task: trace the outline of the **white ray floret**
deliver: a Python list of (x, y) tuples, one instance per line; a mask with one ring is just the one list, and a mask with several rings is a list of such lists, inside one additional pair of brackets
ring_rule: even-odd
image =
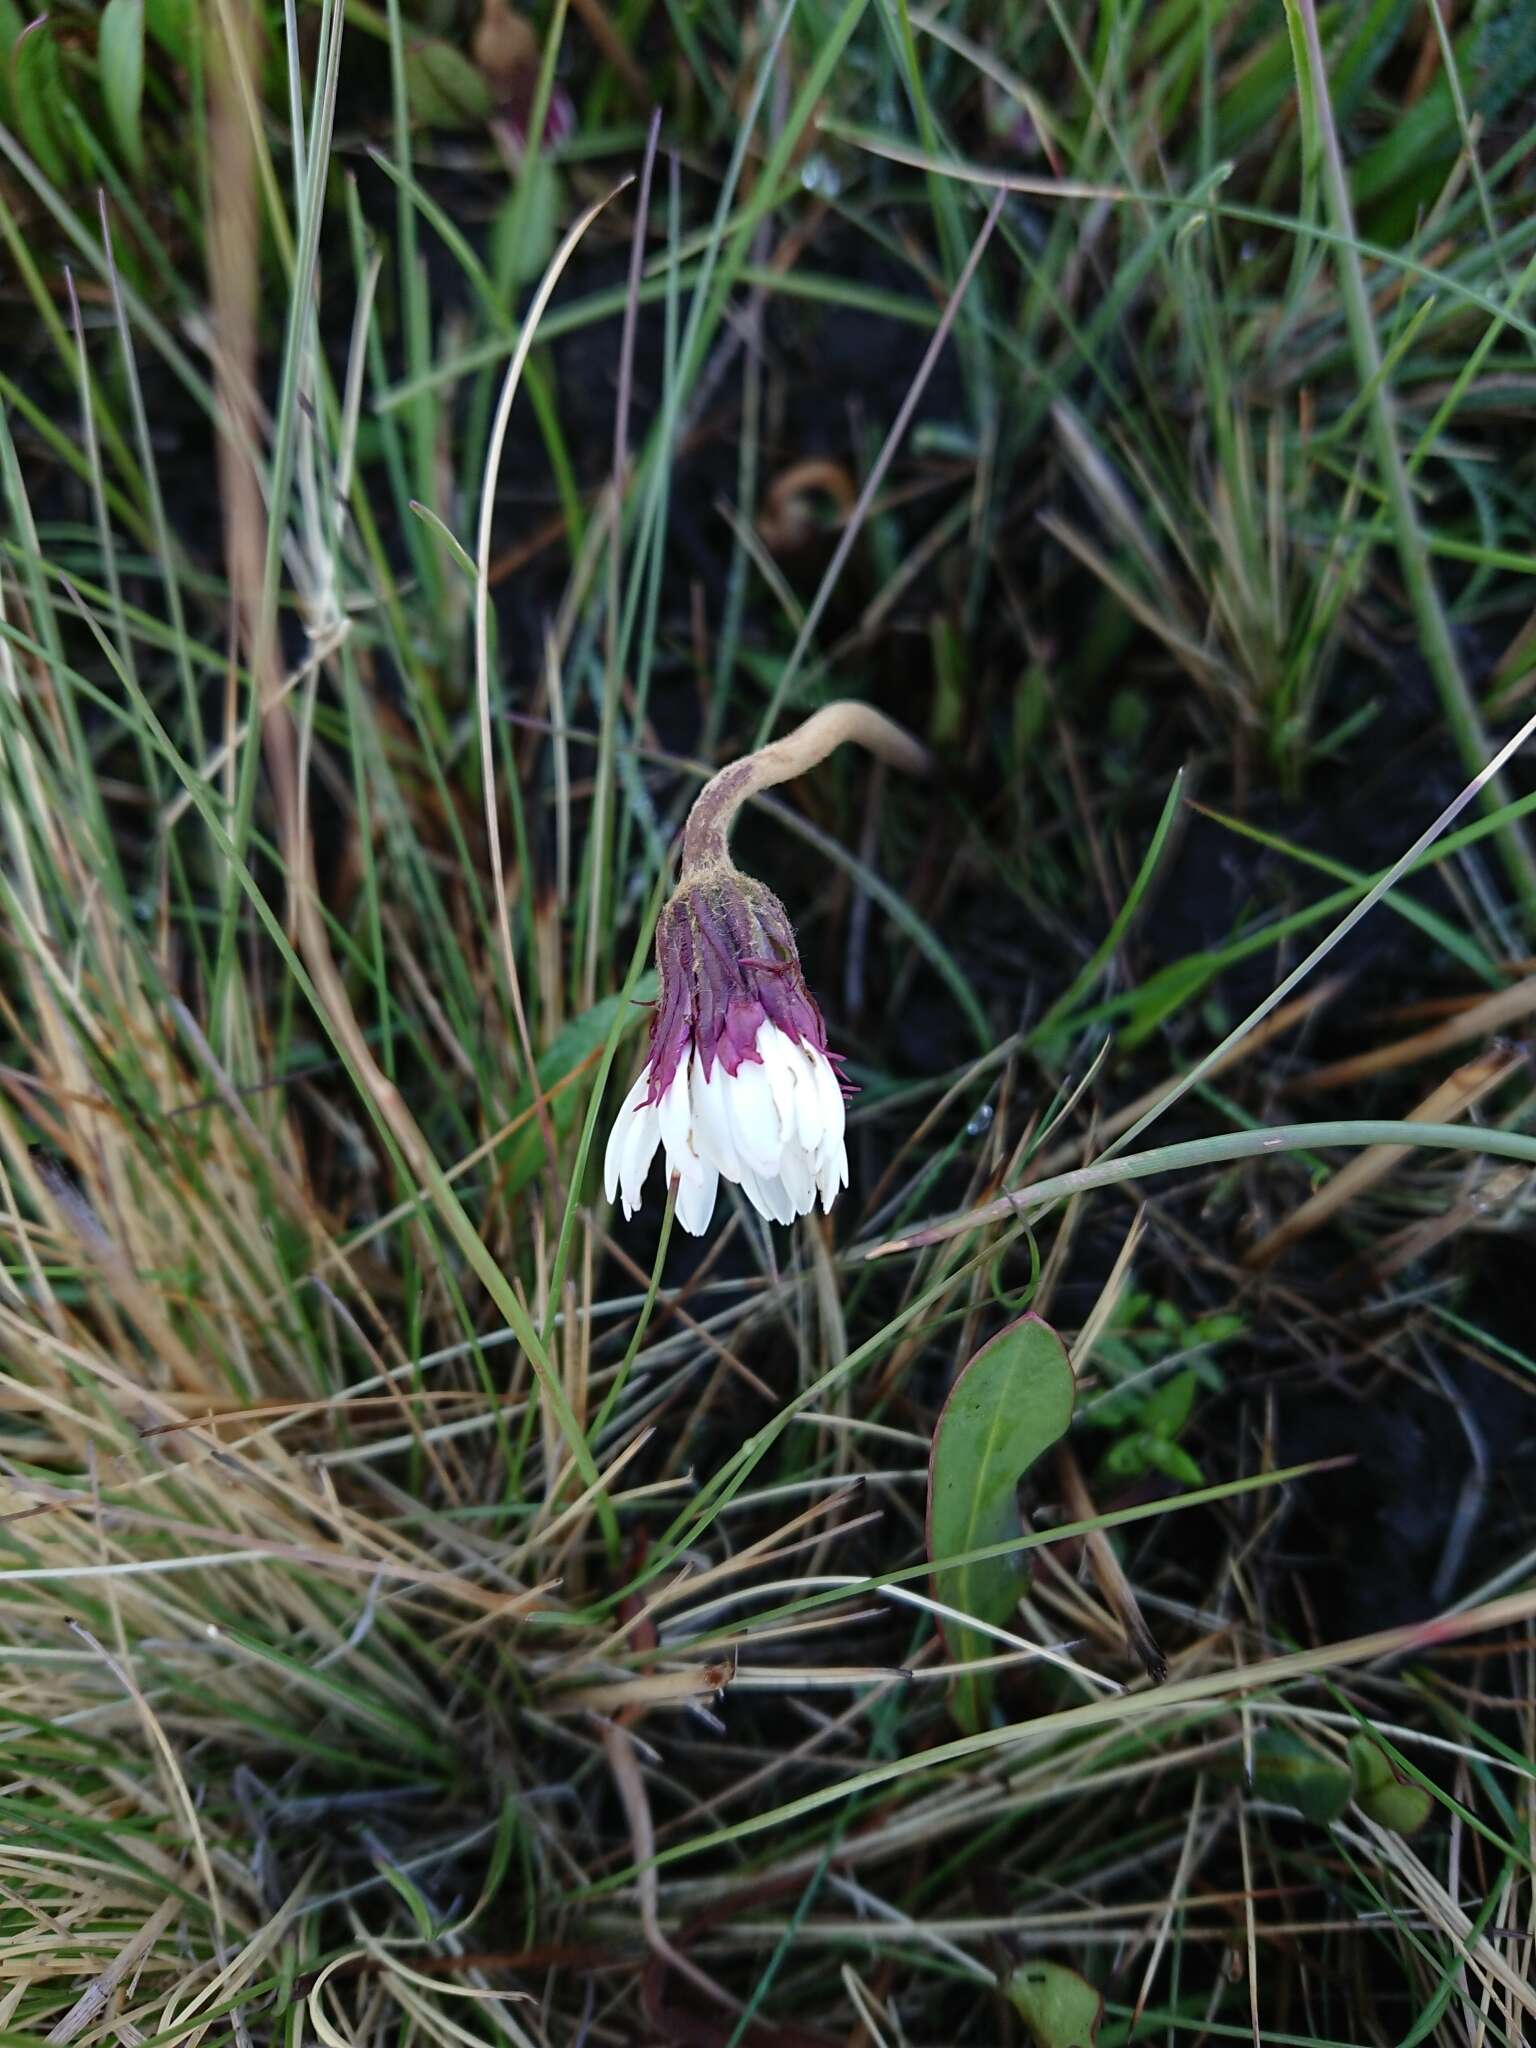
[(664, 1147), (667, 1176), (678, 1175), (677, 1220), (692, 1235), (702, 1235), (712, 1218), (720, 1177), (739, 1186), (762, 1215), (785, 1224), (813, 1209), (818, 1193), (825, 1211), (848, 1181), (844, 1100), (836, 1074), (825, 1053), (765, 1020), (755, 1035), (756, 1059), (743, 1060), (732, 1075), (716, 1057), (706, 1078), (702, 1057), (696, 1049), (683, 1059), (658, 1103), (649, 1103), (651, 1072), (649, 1064), (624, 1099), (612, 1128), (606, 1152), (604, 1182), (608, 1200), (620, 1199), (626, 1217), (636, 1213), (657, 1146)]

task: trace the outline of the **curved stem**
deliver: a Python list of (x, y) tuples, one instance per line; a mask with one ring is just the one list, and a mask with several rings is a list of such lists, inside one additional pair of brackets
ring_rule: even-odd
[(866, 1260), (937, 1243), (984, 1226), (1020, 1217), (1029, 1220), (1053, 1202), (1091, 1190), (1159, 1174), (1278, 1153), (1334, 1147), (1400, 1146), (1405, 1152), (1421, 1148), (1473, 1152), (1536, 1166), (1536, 1136), (1496, 1128), (1399, 1120), (1352, 1119), (1255, 1128), (1176, 1143), (1142, 1152), (1111, 1157), (1023, 1186), (974, 1209), (864, 1249)]
[(846, 741), (854, 741), (881, 760), (912, 775), (924, 776), (932, 770), (932, 756), (898, 724), (866, 704), (841, 700), (820, 709), (789, 734), (720, 770), (703, 788), (690, 811), (684, 834), (682, 869), (685, 877), (728, 862), (728, 837), (737, 813), (748, 799), (763, 790), (803, 774)]

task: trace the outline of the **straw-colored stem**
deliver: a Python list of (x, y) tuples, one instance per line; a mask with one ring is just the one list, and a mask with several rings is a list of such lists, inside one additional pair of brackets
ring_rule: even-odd
[(933, 761), (928, 751), (886, 715), (859, 702), (842, 701), (823, 707), (786, 736), (723, 768), (706, 784), (693, 805), (685, 828), (682, 867), (685, 878), (728, 863), (728, 840), (737, 812), (751, 796), (808, 771), (844, 742), (855, 741), (879, 759), (912, 775), (929, 774)]

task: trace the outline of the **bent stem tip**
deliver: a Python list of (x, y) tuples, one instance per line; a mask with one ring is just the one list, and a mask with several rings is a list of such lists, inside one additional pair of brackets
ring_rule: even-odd
[(786, 736), (723, 768), (703, 787), (690, 812), (684, 834), (682, 869), (684, 879), (729, 863), (728, 837), (739, 809), (751, 796), (810, 770), (846, 740), (855, 742), (884, 762), (914, 776), (928, 776), (934, 766), (931, 753), (888, 716), (860, 702), (844, 700), (823, 707)]

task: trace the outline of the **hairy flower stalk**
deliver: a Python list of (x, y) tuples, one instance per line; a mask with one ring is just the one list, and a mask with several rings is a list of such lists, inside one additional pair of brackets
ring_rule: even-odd
[(749, 796), (811, 768), (845, 740), (857, 741), (881, 759), (914, 774), (928, 772), (928, 753), (882, 714), (860, 704), (838, 703), (820, 710), (788, 736), (721, 770), (700, 792), (685, 827), (680, 884), (658, 920), (656, 947), (660, 992), (652, 1017), (647, 1062), (614, 1120), (605, 1159), (605, 1192), (633, 1216), (658, 1145), (664, 1147), (667, 1174), (678, 1178), (676, 1215), (684, 1230), (700, 1236), (711, 1221), (721, 1177), (739, 1186), (762, 1215), (785, 1224), (811, 1211), (819, 1194), (825, 1211), (847, 1180), (844, 1089), (819, 1008), (806, 988), (791, 923), (775, 894), (734, 866), (727, 841), (735, 815)]

